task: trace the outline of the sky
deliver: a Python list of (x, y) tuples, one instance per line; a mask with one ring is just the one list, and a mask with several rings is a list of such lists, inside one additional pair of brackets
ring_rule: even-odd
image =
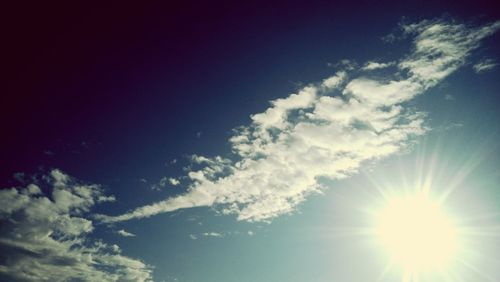
[[(500, 190), (500, 113), (496, 105), (500, 105), (500, 10), (488, 1), (382, 2), (259, 2), (245, 3), (188, 1), (182, 4), (150, 3), (139, 6), (116, 2), (96, 5), (81, 3), (14, 5), (5, 7), (2, 21), (5, 51), (1, 101), (0, 194), (0, 281), (298, 281), (497, 281), (500, 277), (499, 262)], [(460, 230), (461, 250), (447, 269), (410, 273), (390, 257), (374, 236), (374, 216), (393, 195), (406, 195), (418, 190), (439, 200)]]

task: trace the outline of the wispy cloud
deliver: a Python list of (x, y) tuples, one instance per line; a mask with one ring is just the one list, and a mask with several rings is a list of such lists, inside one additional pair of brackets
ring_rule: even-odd
[(168, 185), (176, 186), (180, 184), (180, 182), (178, 179), (170, 177), (162, 177), (158, 183), (151, 186), (151, 189), (156, 190), (160, 190)]
[(221, 238), (225, 236), (221, 233), (215, 232), (206, 232), (202, 234), (203, 236), (208, 237), (212, 237)]
[(189, 235), (190, 239), (195, 240), (197, 240), (202, 237), (208, 237), (219, 238), (223, 238), (224, 236), (224, 234), (223, 233), (215, 232), (203, 232), (205, 233), (197, 234), (191, 234)]
[(120, 235), (120, 236), (127, 237), (135, 237), (136, 235), (132, 233), (126, 231), (122, 229), (120, 231), (119, 229), (116, 233)]
[(413, 47), (407, 55), (397, 61), (394, 72), (382, 78), (360, 75), (356, 67), (339, 71), (334, 75), (318, 83), (309, 84), (288, 97), (271, 101), (271, 106), (263, 112), (251, 116), (251, 125), (239, 127), (229, 141), (235, 157), (230, 160), (220, 157), (210, 158), (202, 157), (205, 166), (200, 169), (189, 171), (188, 177), (191, 183), (186, 193), (138, 208), (122, 215), (99, 217), (106, 222), (114, 222), (140, 218), (191, 207), (213, 206), (225, 214), (235, 214), (239, 220), (254, 221), (266, 221), (283, 214), (291, 213), (310, 194), (320, 192), (322, 188), (320, 178), (325, 177), (336, 179), (344, 178), (356, 173), (364, 163), (381, 159), (397, 153), (408, 145), (415, 136), (422, 135), (428, 130), (424, 124), (425, 114), (405, 107), (406, 102), (437, 84), (465, 63), (467, 56), (480, 45), (480, 40), (499, 29), (500, 22), (475, 27), (453, 21), (437, 19), (401, 25), (405, 38), (412, 41)]
[(450, 101), (454, 101), (455, 99), (455, 97), (454, 96), (450, 94), (446, 94), (444, 97), (445, 100)]
[[(89, 216), (89, 211), (95, 204), (114, 200), (113, 197), (105, 196), (99, 186), (82, 184), (78, 183), (72, 178), (58, 170), (52, 170), (49, 175), (44, 177), (46, 183), (32, 183), (22, 188), (0, 189), (0, 219), (2, 223), (2, 231), (0, 235), (0, 248), (2, 255), (2, 260), (0, 264), (0, 281), (38, 281), (42, 280), (53, 281), (151, 281), (151, 268), (142, 262), (122, 255), (119, 246), (107, 244), (99, 240), (93, 240), (87, 236), (94, 228), (93, 223)], [(45, 194), (41, 191), (50, 191), (50, 195)], [(42, 184), (49, 186), (41, 190)]]
[(499, 64), (492, 59), (485, 59), (473, 65), (473, 70), (478, 74), (492, 69), (498, 65)]

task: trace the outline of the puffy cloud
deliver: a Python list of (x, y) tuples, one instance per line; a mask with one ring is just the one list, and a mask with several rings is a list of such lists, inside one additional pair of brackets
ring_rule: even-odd
[(168, 179), (170, 184), (174, 186), (176, 186), (180, 184), (180, 181), (178, 179), (174, 178), (170, 178)]
[(485, 59), (473, 65), (473, 70), (478, 74), (492, 69), (498, 65), (494, 60), (490, 59)]
[[(97, 240), (92, 240), (87, 236), (94, 228), (92, 220), (88, 218), (90, 208), (100, 202), (111, 201), (115, 198), (105, 196), (99, 186), (80, 184), (60, 170), (55, 169), (51, 171), (49, 175), (44, 177), (45, 182), (30, 184), (23, 188), (0, 189), (0, 218), (1, 224), (0, 231), (0, 280), (4, 281), (151, 281), (151, 268), (142, 262), (122, 255), (120, 248), (116, 245), (109, 245)], [(46, 195), (43, 191), (49, 191)]]
[(353, 68), (339, 72), (319, 83), (308, 85), (288, 97), (271, 101), (271, 106), (263, 112), (251, 116), (251, 124), (237, 128), (230, 140), (235, 159), (230, 160), (219, 157), (211, 158), (196, 156), (192, 161), (206, 165), (200, 169), (191, 169), (187, 175), (191, 182), (186, 193), (136, 209), (118, 216), (101, 216), (101, 221), (112, 222), (147, 217), (160, 213), (169, 212), (184, 208), (213, 206), (225, 214), (235, 214), (239, 220), (254, 221), (267, 221), (277, 216), (292, 212), (309, 194), (321, 192), (321, 178), (341, 179), (356, 173), (364, 163), (382, 159), (400, 151), (410, 143), (414, 137), (424, 134), (427, 130), (424, 124), (425, 114), (406, 107), (405, 103), (435, 85), (464, 64), (468, 55), (480, 45), (480, 40), (496, 31), (500, 26), (500, 22), (474, 27), (452, 21), (436, 20), (426, 20), (414, 24), (400, 25), (406, 37), (412, 40), (413, 46), (410, 52), (397, 62), (394, 73), (385, 77), (353, 76), (358, 72)]

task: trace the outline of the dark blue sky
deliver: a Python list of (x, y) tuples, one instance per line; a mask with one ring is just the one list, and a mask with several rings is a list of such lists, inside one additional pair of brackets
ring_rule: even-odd
[[(117, 215), (185, 192), (189, 185), (186, 175), (193, 170), (191, 155), (235, 157), (228, 142), (235, 127), (251, 124), (250, 116), (268, 109), (271, 101), (295, 93), (310, 83), (321, 81), (337, 72), (344, 58), (356, 62), (358, 70), (367, 61), (401, 61), (412, 49), (413, 41), (401, 39), (389, 44), (380, 38), (387, 34), (403, 34), (397, 26), (437, 18), (481, 25), (500, 19), (500, 10), (494, 1), (360, 1), (353, 3), (330, 1), (289, 1), (285, 4), (271, 1), (223, 2), (184, 1), (176, 4), (158, 1), (140, 5), (116, 1), (109, 3), (22, 3), (4, 7), (1, 21), (3, 46), (0, 123), (2, 135), (0, 150), (0, 187), (26, 186), (32, 174), (43, 175), (56, 168), (86, 183), (97, 183), (117, 198), (116, 202), (95, 206), (92, 213)], [(476, 75), (471, 66), (486, 58), (498, 62), (499, 33), (482, 41), (461, 69), (407, 104), (409, 109), (428, 113), (426, 124), (434, 130), (425, 137), (419, 136), (406, 152), (381, 164), (364, 167), (351, 180), (341, 181), (338, 176), (324, 182), (339, 189), (308, 200), (290, 216), (279, 217), (270, 223), (238, 221), (234, 215), (223, 215), (217, 204), (194, 204), (194, 209), (179, 210), (145, 219), (103, 224), (94, 220), (95, 229), (88, 237), (121, 246), (124, 255), (139, 259), (154, 267), (153, 277), (159, 281), (366, 281), (362, 274), (356, 274), (355, 263), (342, 264), (343, 257), (353, 262), (367, 253), (362, 247), (349, 248), (346, 237), (332, 240), (335, 227), (326, 223), (349, 224), (354, 208), (349, 204), (362, 205), (368, 197), (357, 197), (373, 185), (372, 176), (394, 175), (401, 164), (409, 169), (408, 174), (418, 178), (416, 171), (410, 169), (422, 155), (433, 160), (432, 148), (440, 148), (441, 164), (457, 174), (478, 154), (482, 156), (481, 171), (473, 174), (477, 181), (462, 182), (484, 188), (484, 195), (499, 195), (493, 190), (499, 174), (493, 169), (500, 163), (497, 141), (500, 128), (498, 67)], [(181, 185), (153, 190), (163, 176), (181, 179)], [(368, 276), (381, 265), (372, 261), (363, 267)], [(116, 232), (122, 229), (132, 233), (137, 237), (119, 237)], [(373, 76), (383, 82), (386, 74), (382, 71)], [(398, 177), (389, 177), (391, 183), (403, 183)], [(394, 77), (401, 78), (407, 74), (399, 70)], [(13, 175), (24, 172), (23, 181)], [(6, 259), (0, 256), (0, 267)]]
[[(1, 148), (2, 182), (17, 171), (35, 171), (37, 166), (60, 167), (88, 179), (102, 181), (123, 177), (123, 172), (132, 173), (134, 177), (155, 177), (165, 161), (202, 150), (208, 155), (224, 152), (219, 144), (224, 143), (230, 129), (247, 122), (249, 114), (264, 110), (268, 101), (296, 89), (298, 84), (316, 80), (332, 72), (325, 64), (353, 57), (361, 61), (377, 56), (385, 46), (378, 39), (383, 31), (390, 32), (403, 17), (414, 19), (427, 18), (448, 14), (459, 17), (493, 19), (497, 16), (494, 4), (487, 1), (461, 4), (454, 2), (394, 2), (383, 5), (371, 1), (357, 2), (352, 4), (328, 2), (304, 3), (295, 1), (287, 4), (273, 3), (189, 3), (178, 5), (156, 3), (138, 6), (120, 3), (89, 5), (34, 4), (7, 8), (4, 20), (4, 70), (2, 124), (3, 135)], [(195, 139), (197, 132), (202, 132), (202, 140)]]

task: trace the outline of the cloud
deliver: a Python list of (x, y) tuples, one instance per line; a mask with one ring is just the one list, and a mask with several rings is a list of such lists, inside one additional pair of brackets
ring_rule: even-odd
[(381, 63), (373, 61), (370, 61), (366, 63), (365, 64), (361, 69), (366, 71), (380, 69), (386, 68), (391, 66), (395, 65), (395, 62)]
[(180, 182), (178, 179), (170, 177), (162, 177), (158, 183), (151, 186), (151, 189), (156, 190), (161, 190), (161, 188), (164, 188), (169, 184), (173, 186), (176, 186), (180, 184)]
[(388, 43), (392, 43), (396, 42), (399, 38), (396, 34), (392, 33), (385, 35), (380, 38), (383, 42)]
[(473, 65), (473, 69), (477, 74), (482, 73), (492, 69), (498, 65), (494, 60), (490, 59), (485, 59)]
[(450, 101), (454, 101), (455, 99), (455, 97), (454, 96), (450, 94), (446, 94), (444, 97), (445, 100)]
[(427, 87), (432, 86), (456, 70), (463, 65), (465, 60), (471, 51), (479, 47), (480, 40), (496, 32), (500, 27), (500, 21), (499, 21), (476, 28), (466, 26), (468, 25), (452, 22), (448, 23), (443, 21), (434, 20), (434, 21), (425, 20), (418, 23), (403, 26), (404, 32), (411, 35), (416, 35), (414, 41), (414, 49), (411, 55), (399, 63), (400, 69), (408, 71), (413, 80), (418, 80)]
[(405, 38), (411, 40), (413, 46), (409, 53), (397, 62), (394, 73), (383, 77), (359, 76), (354, 66), (348, 70), (342, 70), (318, 83), (310, 84), (287, 97), (271, 101), (271, 106), (264, 111), (251, 116), (251, 124), (237, 128), (229, 140), (234, 156), (231, 160), (220, 157), (210, 158), (198, 156), (194, 161), (205, 165), (198, 169), (191, 169), (188, 173), (188, 178), (191, 182), (186, 193), (135, 209), (122, 215), (114, 216), (101, 215), (100, 219), (105, 222), (114, 222), (146, 217), (185, 208), (210, 206), (225, 214), (235, 214), (238, 220), (253, 221), (268, 221), (277, 216), (294, 212), (299, 204), (310, 194), (320, 193), (323, 188), (321, 178), (340, 179), (357, 173), (363, 164), (391, 156), (409, 145), (416, 136), (423, 135), (428, 129), (424, 123), (425, 114), (404, 106), (406, 102), (437, 84), (465, 63), (467, 56), (480, 45), (480, 40), (499, 29), (500, 22), (475, 27), (456, 22), (437, 19), (401, 25)]
[(220, 233), (216, 232), (206, 232), (202, 234), (203, 236), (208, 237), (213, 237), (220, 238), (224, 237), (224, 235)]
[(216, 232), (205, 232), (198, 235), (194, 234), (190, 234), (189, 236), (191, 240), (196, 240), (201, 236), (206, 237), (223, 238), (224, 236), (224, 234)]
[(13, 188), (0, 190), (0, 219), (1, 223), (0, 242), (0, 280), (7, 281), (151, 281), (151, 268), (142, 262), (122, 255), (118, 245), (109, 245), (99, 240), (93, 240), (88, 236), (94, 229), (92, 220), (88, 217), (90, 209), (97, 203), (112, 201), (113, 197), (105, 196), (99, 186), (93, 185), (79, 184), (72, 178), (59, 170), (55, 169), (48, 175), (44, 176), (44, 182), (32, 183), (22, 188)]
[(180, 181), (177, 179), (173, 178), (169, 178), (168, 180), (171, 185), (176, 186), (180, 184)]
[(122, 229), (120, 230), (118, 230), (117, 233), (118, 234), (124, 237), (135, 237), (136, 235), (132, 233), (126, 231)]

